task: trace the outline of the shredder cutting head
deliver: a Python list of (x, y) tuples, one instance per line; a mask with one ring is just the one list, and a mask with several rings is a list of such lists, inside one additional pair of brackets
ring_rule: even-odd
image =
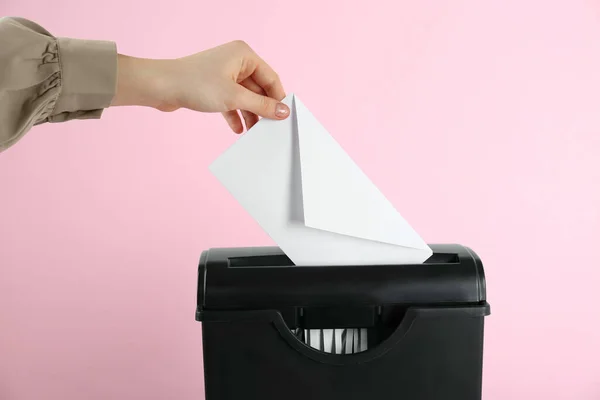
[(430, 245), (434, 253), (423, 265), (295, 266), (278, 247), (232, 248), (211, 249), (202, 253), (199, 268), (196, 320), (202, 321), (206, 400), (289, 398), (293, 399), (405, 399), (434, 400), (441, 399), (480, 400), (483, 344), (483, 318), (490, 313), (486, 297), (484, 269), (480, 259), (471, 249), (458, 245)]

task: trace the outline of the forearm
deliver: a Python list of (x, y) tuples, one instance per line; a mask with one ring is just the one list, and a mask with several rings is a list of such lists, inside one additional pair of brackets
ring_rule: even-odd
[(115, 95), (112, 100), (111, 106), (141, 106), (150, 107), (165, 111), (168, 111), (167, 99), (164, 98), (164, 93), (168, 92), (165, 88), (169, 85), (165, 80), (170, 74), (167, 73), (169, 68), (171, 68), (171, 61), (167, 60), (159, 60), (139, 58), (118, 54), (118, 67), (116, 91)]

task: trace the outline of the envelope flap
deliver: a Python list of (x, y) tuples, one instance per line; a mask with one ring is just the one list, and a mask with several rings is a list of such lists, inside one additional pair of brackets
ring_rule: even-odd
[(293, 95), (292, 104), (292, 111), (294, 115), (299, 143), (303, 211), (305, 226), (355, 237), (417, 249), (428, 249), (427, 245), (392, 205), (297, 97)]

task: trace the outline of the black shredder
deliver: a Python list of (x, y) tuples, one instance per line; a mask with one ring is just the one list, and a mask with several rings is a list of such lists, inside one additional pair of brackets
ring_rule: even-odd
[(205, 386), (206, 400), (343, 400), (390, 399), (415, 400), (481, 400), (484, 317), (489, 315), (483, 266), (478, 256), (469, 248), (459, 245), (431, 245), (434, 254), (424, 263), (419, 265), (297, 266), (277, 247), (221, 248), (204, 251), (200, 260), (196, 319), (202, 322)]

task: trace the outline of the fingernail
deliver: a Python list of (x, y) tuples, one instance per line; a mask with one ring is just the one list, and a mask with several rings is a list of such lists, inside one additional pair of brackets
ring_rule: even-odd
[(282, 103), (278, 103), (276, 106), (276, 108), (275, 113), (277, 117), (282, 118), (286, 117), (289, 113), (289, 109), (286, 105)]

